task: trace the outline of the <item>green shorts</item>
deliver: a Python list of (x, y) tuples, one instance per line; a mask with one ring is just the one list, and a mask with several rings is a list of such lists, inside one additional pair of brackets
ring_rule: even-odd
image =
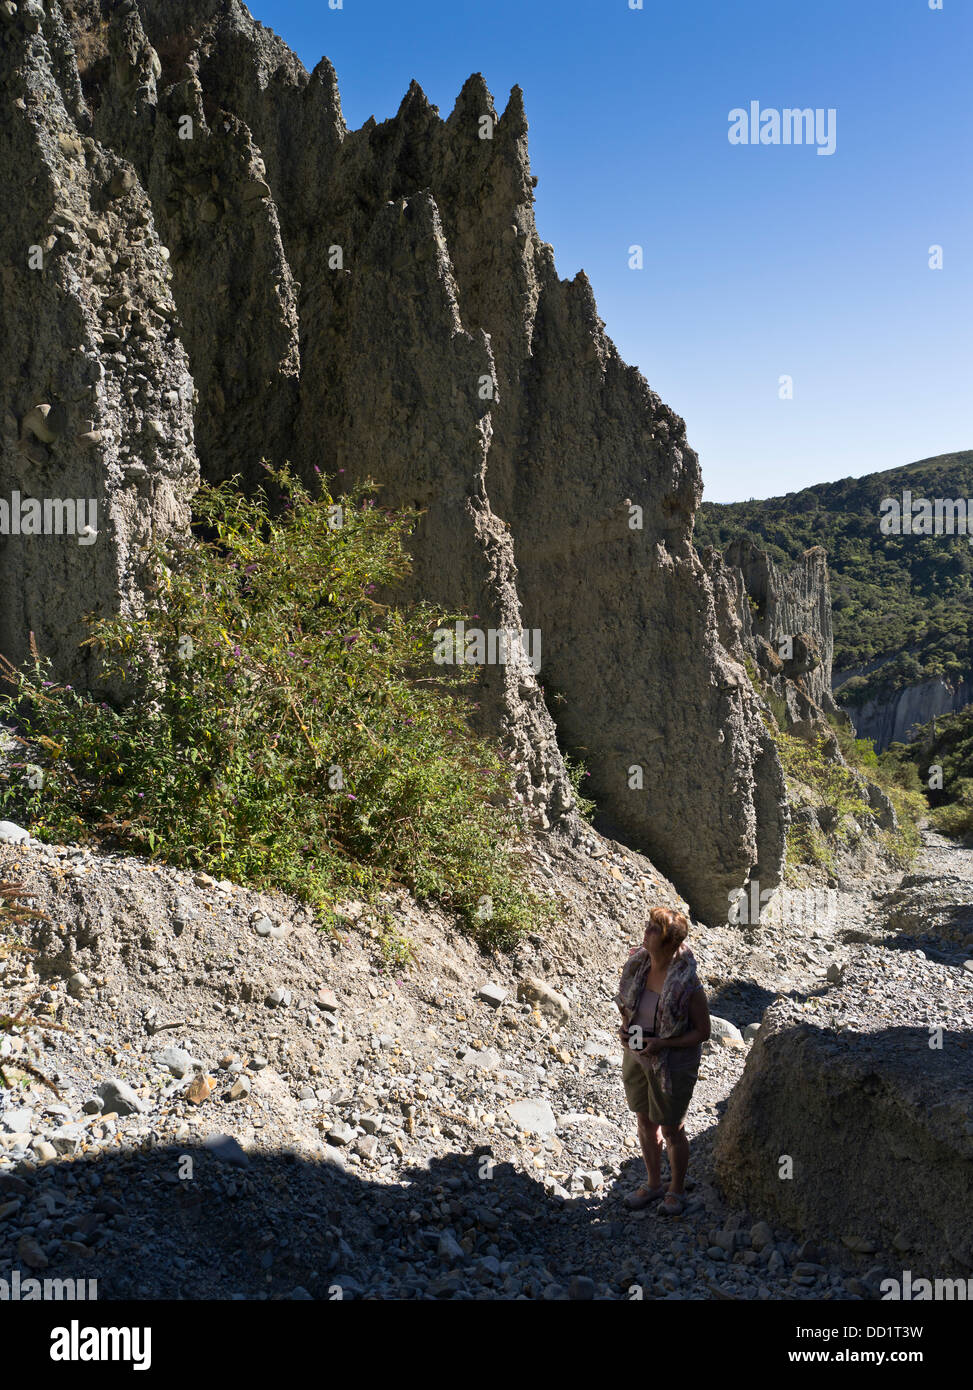
[(634, 1113), (647, 1115), (651, 1123), (669, 1128), (678, 1128), (685, 1118), (698, 1076), (697, 1070), (671, 1070), (672, 1094), (666, 1095), (654, 1073), (647, 1071), (632, 1052), (627, 1049), (623, 1052), (622, 1077), (628, 1107)]

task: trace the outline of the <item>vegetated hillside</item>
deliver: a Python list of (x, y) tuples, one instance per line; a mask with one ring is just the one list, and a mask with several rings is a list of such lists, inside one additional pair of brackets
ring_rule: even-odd
[(963, 710), (937, 717), (917, 731), (915, 738), (906, 744), (894, 743), (885, 756), (903, 765), (914, 764), (921, 782), (934, 809), (932, 819), (937, 828), (948, 834), (968, 837), (973, 831), (973, 705), (967, 705)]
[(843, 702), (857, 704), (880, 691), (890, 692), (936, 675), (959, 680), (973, 668), (973, 547), (966, 536), (883, 535), (880, 529), (882, 499), (911, 491), (913, 498), (973, 499), (973, 450), (930, 458), (901, 468), (816, 486), (780, 497), (729, 504), (704, 503), (696, 514), (696, 545), (714, 544), (721, 549), (738, 536), (749, 535), (778, 562), (796, 560), (810, 545), (822, 545), (827, 552), (832, 594), (836, 674), (865, 665), (876, 668), (846, 681), (838, 693)]

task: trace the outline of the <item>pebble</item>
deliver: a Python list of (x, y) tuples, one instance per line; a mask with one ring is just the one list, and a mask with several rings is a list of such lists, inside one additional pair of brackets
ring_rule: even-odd
[(48, 1257), (36, 1239), (30, 1236), (22, 1235), (18, 1240), (16, 1249), (18, 1258), (31, 1269), (40, 1271), (47, 1268), (49, 1263)]
[(509, 992), (499, 984), (487, 982), (480, 985), (477, 989), (477, 997), (495, 1008), (501, 1007)]
[(192, 1071), (194, 1066), (194, 1060), (187, 1051), (172, 1045), (153, 1054), (152, 1060), (159, 1066), (167, 1067), (173, 1076), (178, 1079), (182, 1079)]
[(35, 1117), (33, 1111), (21, 1108), (7, 1110), (0, 1114), (0, 1131), (12, 1134), (29, 1133)]

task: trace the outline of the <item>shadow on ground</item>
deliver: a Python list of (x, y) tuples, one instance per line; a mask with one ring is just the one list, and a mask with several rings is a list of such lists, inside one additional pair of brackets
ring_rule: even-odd
[[(594, 1282), (574, 1287), (574, 1296), (621, 1296), (644, 1275), (656, 1245), (653, 1221), (673, 1222), (652, 1212), (633, 1218), (621, 1201), (645, 1176), (640, 1159), (632, 1158), (608, 1192), (569, 1200), (547, 1193), (541, 1182), (504, 1163), (493, 1164), (488, 1148), (449, 1154), (403, 1172), (403, 1184), (379, 1184), (335, 1164), (277, 1152), (241, 1151), (232, 1140), (216, 1146), (165, 1147), (50, 1163), (30, 1172), (0, 1175), (0, 1205), (19, 1200), (22, 1207), (7, 1218), (0, 1248), (0, 1277), (9, 1279), (12, 1266), (22, 1276), (98, 1279), (98, 1299), (204, 1299), (309, 1296), (323, 1298), (540, 1298), (551, 1282), (569, 1291), (575, 1275)], [(16, 1244), (25, 1231), (38, 1241), (50, 1261), (46, 1269), (29, 1269)], [(530, 1265), (508, 1273), (507, 1262)]]

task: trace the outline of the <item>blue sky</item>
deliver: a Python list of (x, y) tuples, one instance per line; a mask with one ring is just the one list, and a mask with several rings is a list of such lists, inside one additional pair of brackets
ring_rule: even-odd
[[(347, 0), (335, 11), (323, 0), (253, 0), (251, 12), (290, 43), (310, 69), (324, 53), (335, 63), (347, 124), (392, 116), (413, 77), (446, 116), (469, 73), (482, 71), (501, 111), (515, 82), (524, 88), (540, 236), (553, 244), (562, 277), (586, 270), (608, 330), (623, 355), (686, 421), (689, 440), (701, 457), (707, 499), (721, 501), (768, 496), (973, 446), (973, 102), (973, 0), (942, 0), (941, 11), (920, 0), (649, 0), (633, 11), (628, 0), (490, 0)], [(814, 146), (731, 145), (728, 115), (756, 100), (765, 108), (835, 108), (836, 152), (819, 156)], [(628, 268), (633, 244), (644, 247), (644, 269)], [(928, 268), (932, 245), (942, 246), (943, 269)], [(793, 400), (779, 399), (784, 375), (793, 380)]]

